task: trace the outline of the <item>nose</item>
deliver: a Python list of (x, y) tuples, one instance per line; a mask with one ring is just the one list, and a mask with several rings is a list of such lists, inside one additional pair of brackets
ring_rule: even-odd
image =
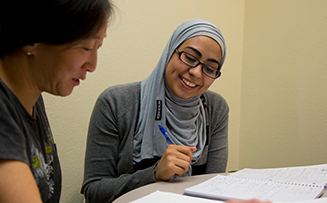
[(91, 55), (90, 56), (89, 62), (88, 63), (87, 70), (88, 72), (92, 72), (95, 71), (97, 64), (97, 50), (93, 50)]
[(191, 67), (189, 70), (189, 73), (194, 76), (194, 77), (199, 78), (202, 76), (202, 64), (199, 64), (199, 65), (195, 67)]

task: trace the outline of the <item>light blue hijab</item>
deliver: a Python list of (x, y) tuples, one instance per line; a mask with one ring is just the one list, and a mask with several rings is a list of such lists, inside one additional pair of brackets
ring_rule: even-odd
[[(140, 162), (141, 160), (161, 157), (165, 151), (168, 145), (167, 141), (160, 131), (158, 125), (163, 126), (172, 138), (175, 144), (197, 147), (197, 151), (193, 153), (193, 160), (197, 160), (200, 156), (204, 147), (206, 140), (206, 125), (207, 123), (204, 109), (199, 95), (189, 99), (181, 99), (172, 94), (165, 80), (165, 73), (167, 65), (176, 48), (188, 39), (197, 36), (207, 36), (213, 39), (220, 45), (222, 53), (221, 66), (223, 65), (225, 59), (226, 51), (225, 41), (219, 29), (214, 25), (206, 20), (198, 19), (192, 19), (183, 23), (176, 28), (169, 40), (155, 68), (151, 74), (141, 82), (141, 97), (140, 112), (135, 136), (133, 142), (133, 158), (134, 162)], [(191, 175), (189, 171), (188, 175)]]

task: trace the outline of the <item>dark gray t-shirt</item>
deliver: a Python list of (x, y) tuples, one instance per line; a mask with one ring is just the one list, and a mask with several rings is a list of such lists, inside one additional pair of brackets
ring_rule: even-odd
[(3, 82), (0, 78), (0, 159), (5, 159), (18, 160), (28, 164), (33, 174), (38, 186), (43, 202), (52, 203), (58, 203), (60, 198), (61, 188), (61, 171), (56, 148), (52, 135), (45, 111), (43, 100), (41, 95), (34, 106), (34, 111), (33, 116), (31, 116), (17, 98)]

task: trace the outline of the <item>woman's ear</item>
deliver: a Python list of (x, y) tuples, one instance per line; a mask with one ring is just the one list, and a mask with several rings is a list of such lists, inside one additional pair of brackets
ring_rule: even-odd
[(26, 45), (21, 48), (23, 51), (24, 53), (25, 51), (26, 55), (30, 56), (35, 54), (35, 44), (31, 45)]

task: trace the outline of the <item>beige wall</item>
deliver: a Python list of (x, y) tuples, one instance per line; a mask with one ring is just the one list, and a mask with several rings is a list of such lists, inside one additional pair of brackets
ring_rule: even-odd
[(227, 170), (233, 170), (245, 167), (269, 167), (326, 162), (323, 146), (326, 141), (323, 133), (326, 128), (325, 104), (323, 100), (326, 96), (326, 63), (323, 57), (326, 53), (325, 48), (326, 43), (323, 34), (327, 21), (324, 11), (327, 7), (325, 1), (294, 1), (228, 0), (167, 0), (163, 1), (145, 0), (113, 0), (117, 7), (115, 19), (108, 29), (104, 45), (100, 50), (98, 67), (95, 72), (87, 75), (87, 79), (68, 97), (62, 98), (44, 94), (48, 115), (61, 160), (63, 179), (62, 203), (82, 202), (82, 197), (79, 193), (83, 178), (84, 156), (89, 118), (96, 99), (105, 88), (113, 85), (141, 80), (148, 76), (156, 64), (163, 49), (173, 30), (181, 23), (192, 18), (203, 18), (217, 25), (223, 33), (227, 42), (227, 58), (223, 68), (222, 75), (210, 88), (224, 96), (230, 105), (229, 144), (229, 160)]
[(240, 139), (239, 168), (250, 167), (262, 168), (327, 163), (327, 35), (327, 1), (323, 0), (276, 0), (272, 1), (250, 0), (245, 2), (244, 35), (243, 64), (242, 69)]

